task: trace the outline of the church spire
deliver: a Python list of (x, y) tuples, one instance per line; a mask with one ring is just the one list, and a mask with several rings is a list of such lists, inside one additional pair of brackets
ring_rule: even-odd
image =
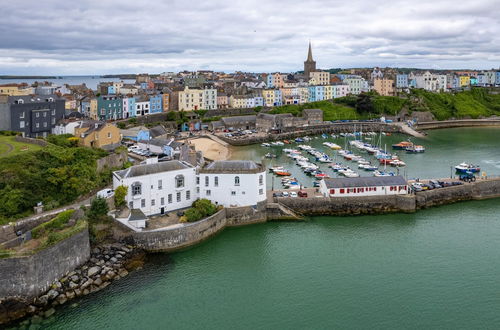
[(304, 74), (307, 79), (309, 79), (310, 75), (310, 73), (316, 71), (316, 63), (313, 59), (312, 54), (312, 50), (311, 43), (309, 40), (309, 44), (308, 55), (307, 59), (304, 63)]
[(312, 62), (313, 61), (312, 52), (311, 42), (309, 40), (309, 44), (308, 55), (307, 60), (308, 62)]

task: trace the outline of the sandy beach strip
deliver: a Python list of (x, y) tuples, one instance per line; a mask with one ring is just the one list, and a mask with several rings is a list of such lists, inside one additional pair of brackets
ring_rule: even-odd
[(193, 145), (194, 145), (197, 151), (202, 151), (204, 157), (213, 160), (225, 160), (229, 159), (231, 153), (230, 148), (223, 145), (209, 138), (201, 137), (203, 138), (193, 138), (188, 141)]

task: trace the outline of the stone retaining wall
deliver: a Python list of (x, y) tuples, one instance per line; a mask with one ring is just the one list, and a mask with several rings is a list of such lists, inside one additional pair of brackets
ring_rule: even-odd
[(44, 147), (48, 144), (45, 140), (29, 138), (16, 135), (15, 137), (15, 141), (25, 143), (35, 144), (40, 146)]
[(226, 210), (224, 208), (212, 216), (194, 223), (181, 224), (168, 227), (162, 230), (137, 232), (132, 234), (132, 238), (135, 246), (151, 252), (171, 251), (187, 247), (200, 242), (215, 234), (224, 228), (227, 223), (226, 214)]
[(478, 181), (472, 184), (467, 184), (431, 190), (429, 191), (418, 192), (415, 194), (416, 202), (416, 207), (417, 209), (430, 207), (440, 205), (448, 204), (460, 201), (493, 198), (500, 197), (500, 179), (494, 179), (492, 180)]
[(307, 135), (317, 135), (325, 133), (328, 134), (352, 133), (354, 130), (358, 131), (362, 130), (364, 132), (371, 131), (380, 132), (378, 131), (391, 132), (401, 132), (401, 128), (396, 125), (391, 125), (383, 123), (373, 122), (358, 122), (354, 123), (331, 123), (305, 128), (300, 128), (300, 131), (293, 127), (284, 129), (284, 133), (274, 134), (267, 134), (263, 136), (251, 136), (239, 138), (230, 138), (223, 136), (217, 136), (227, 143), (235, 146), (239, 146), (255, 144), (259, 144), (265, 142), (280, 140), (291, 139)]
[(99, 173), (106, 169), (117, 168), (122, 168), (125, 163), (128, 159), (127, 152), (121, 152), (119, 153), (114, 153), (102, 158), (98, 159), (97, 162), (97, 172)]
[(500, 126), (500, 119), (481, 119), (475, 120), (472, 119), (468, 120), (455, 120), (441, 121), (423, 122), (419, 122), (416, 127), (418, 130), (437, 129), (443, 128), (464, 127), (470, 127), (493, 126)]
[(130, 235), (134, 246), (152, 252), (169, 252), (188, 247), (198, 243), (216, 234), (221, 231), (227, 226), (237, 226), (263, 222), (267, 222), (267, 214), (266, 210), (267, 202), (262, 202), (255, 206), (232, 208), (224, 208), (212, 216), (194, 223), (179, 224), (165, 228), (161, 230), (137, 232)]
[(292, 198), (286, 197), (280, 198), (276, 198), (278, 202), (284, 205), (295, 212), (309, 216), (320, 215), (349, 215), (376, 214), (396, 212), (415, 212), (415, 199), (413, 195), (393, 195), (389, 196), (346, 197), (340, 198), (320, 197), (298, 198)]
[(87, 261), (90, 255), (90, 247), (88, 230), (86, 229), (53, 246), (43, 250), (31, 256), (0, 259), (0, 294), (0, 298), (11, 296), (16, 296), (26, 298), (33, 298), (48, 290), (52, 283)]

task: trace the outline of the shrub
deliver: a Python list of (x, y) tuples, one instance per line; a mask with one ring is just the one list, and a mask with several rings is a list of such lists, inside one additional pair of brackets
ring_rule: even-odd
[(184, 217), (181, 217), (180, 222), (186, 222), (184, 221), (192, 222), (197, 221), (201, 219), (212, 215), (217, 212), (218, 209), (216, 205), (212, 204), (209, 200), (205, 199), (199, 199), (193, 203), (192, 207), (186, 211)]
[(132, 125), (137, 123), (137, 119), (135, 118), (131, 118), (127, 121), (131, 124), (132, 124)]
[(203, 217), (199, 210), (195, 208), (190, 208), (185, 212), (185, 216), (188, 222), (194, 222), (199, 220)]
[(114, 195), (115, 205), (117, 208), (120, 207), (125, 206), (126, 203), (125, 198), (128, 192), (128, 187), (123, 185), (121, 185), (115, 189)]
[(36, 239), (41, 237), (48, 233), (53, 233), (53, 232), (64, 228), (70, 219), (75, 210), (67, 210), (60, 213), (53, 219), (49, 221), (39, 225), (32, 230), (32, 237)]
[(193, 207), (198, 210), (202, 217), (204, 217), (209, 216), (213, 214), (217, 211), (217, 207), (213, 204), (212, 204), (210, 200), (206, 199), (199, 199), (193, 203)]
[(107, 203), (105, 199), (100, 197), (98, 197), (93, 200), (92, 201), (91, 205), (86, 214), (89, 219), (90, 220), (95, 222), (99, 220), (99, 218), (106, 215), (109, 210), (108, 207)]
[(54, 144), (58, 146), (65, 147), (65, 148), (76, 147), (78, 146), (78, 138), (77, 138), (70, 134), (54, 135), (50, 134), (47, 138), (47, 142)]
[(118, 122), (117, 125), (118, 128), (121, 129), (125, 129), (127, 127), (126, 123), (122, 122)]

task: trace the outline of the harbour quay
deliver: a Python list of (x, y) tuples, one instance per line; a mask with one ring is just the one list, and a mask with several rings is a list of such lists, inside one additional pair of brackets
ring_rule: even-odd
[(500, 178), (491, 178), (489, 179), (482, 179), (475, 182), (429, 190), (400, 195), (388, 195), (345, 197), (325, 197), (319, 193), (313, 194), (308, 194), (308, 197), (293, 198), (287, 197), (273, 197), (274, 202), (284, 205), (289, 209), (303, 216), (309, 216), (326, 215), (335, 216), (369, 214), (393, 213), (397, 212), (412, 213), (421, 209), (464, 201), (494, 198), (500, 197)]

